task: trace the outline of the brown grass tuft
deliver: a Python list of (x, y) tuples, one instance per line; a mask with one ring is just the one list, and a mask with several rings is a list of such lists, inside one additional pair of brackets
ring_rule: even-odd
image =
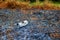
[(26, 9), (24, 10), (29, 9), (37, 9), (50, 10), (60, 10), (60, 7), (56, 6), (51, 5), (53, 4), (47, 4), (49, 3), (42, 5), (37, 5), (33, 6), (35, 5), (31, 6), (30, 7), (29, 2), (25, 2), (13, 1), (9, 2), (11, 1), (8, 1), (0, 3), (0, 8), (4, 8), (13, 9), (19, 8), (20, 9)]

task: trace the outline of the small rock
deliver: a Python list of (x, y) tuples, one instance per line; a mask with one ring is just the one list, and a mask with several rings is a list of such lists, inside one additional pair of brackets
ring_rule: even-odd
[(20, 22), (18, 23), (20, 27), (26, 26), (28, 23), (28, 21), (26, 20), (22, 21), (24, 22)]

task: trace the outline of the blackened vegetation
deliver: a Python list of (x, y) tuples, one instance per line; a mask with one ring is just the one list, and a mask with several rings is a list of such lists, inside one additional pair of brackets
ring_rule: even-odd
[(36, 0), (30, 0), (31, 4), (33, 2), (36, 2)]
[(42, 2), (45, 0), (38, 0)]
[(56, 2), (60, 3), (60, 0), (52, 0), (52, 2)]
[[(31, 4), (33, 2), (36, 2), (36, 0), (30, 0)], [(42, 2), (45, 0), (38, 0)]]
[[(60, 1), (60, 0), (47, 0), (50, 1), (59, 3)], [(30, 0), (30, 2), (36, 2), (36, 0)], [(40, 0), (38, 1), (44, 2), (46, 0)], [(25, 1), (26, 1), (27, 0), (25, 0)]]

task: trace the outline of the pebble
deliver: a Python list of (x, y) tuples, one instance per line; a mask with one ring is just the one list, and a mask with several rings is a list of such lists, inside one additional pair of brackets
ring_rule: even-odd
[(28, 21), (26, 20), (22, 21), (24, 22), (20, 22), (17, 24), (21, 27), (28, 25)]

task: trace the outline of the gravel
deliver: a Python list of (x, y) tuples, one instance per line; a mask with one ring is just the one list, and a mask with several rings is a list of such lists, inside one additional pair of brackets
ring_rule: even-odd
[[(60, 16), (60, 11), (58, 10), (40, 10), (36, 12), (37, 11), (33, 12), (32, 13), (32, 14), (28, 12), (28, 14), (23, 13), (21, 10), (17, 10), (19, 9), (12, 11), (14, 10), (6, 9), (0, 9), (0, 20), (1, 18), (0, 22), (0, 40), (59, 40), (60, 38), (54, 38), (53, 36), (53, 38), (49, 35), (52, 33), (60, 33), (59, 29), (60, 31), (60, 24), (59, 26), (60, 22), (60, 17), (59, 14)], [(28, 22), (28, 24), (24, 26), (20, 27), (18, 23), (20, 22), (24, 22), (24, 20), (27, 20)], [(29, 9), (28, 11), (30, 11)], [(1, 17), (1, 16), (2, 16), (3, 17)]]

